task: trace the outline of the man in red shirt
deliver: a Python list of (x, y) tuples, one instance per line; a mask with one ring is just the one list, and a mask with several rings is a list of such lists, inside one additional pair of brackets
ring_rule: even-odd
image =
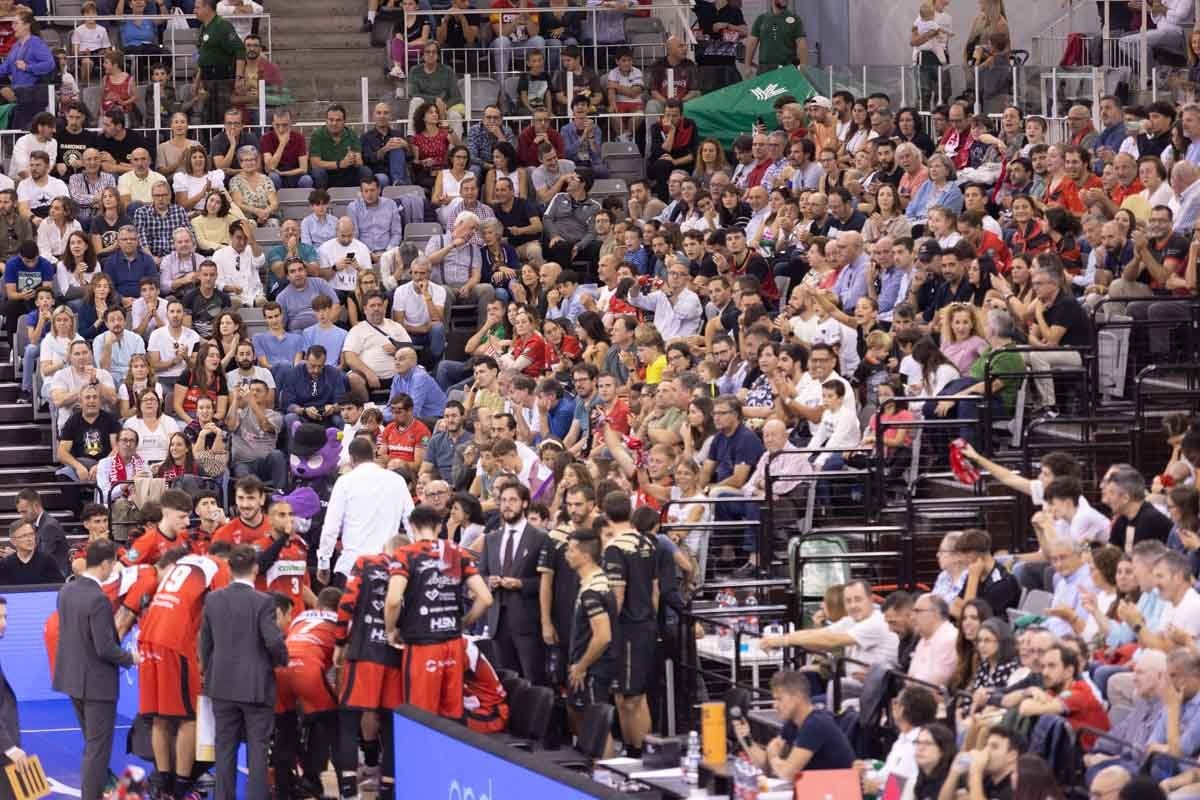
[(630, 410), (628, 404), (617, 395), (617, 379), (609, 373), (603, 373), (597, 379), (596, 388), (599, 404), (592, 410), (591, 427), (593, 434), (592, 448), (596, 449), (604, 445), (604, 428), (610, 426), (621, 434), (628, 435), (630, 431)]
[(1100, 178), (1090, 169), (1091, 153), (1082, 147), (1070, 146), (1065, 148), (1063, 153), (1065, 173), (1075, 182), (1081, 198), (1086, 198), (1086, 191), (1093, 189), (1099, 189), (1103, 192), (1103, 184)]
[[(77, 546), (70, 552), (69, 558), (71, 565), (72, 573), (79, 574), (84, 568), (87, 545), (98, 539), (112, 539), (109, 525), (108, 510), (105, 506), (95, 503), (89, 503), (84, 505), (80, 513), (81, 522), (88, 535), (88, 539)], [(127, 551), (123, 546), (117, 546), (117, 553), (118, 561), (122, 564), (126, 563)]]
[[(208, 555), (186, 555), (179, 559), (164, 578), (145, 614), (140, 628), (138, 646), (142, 659), (139, 670), (139, 713), (153, 717), (152, 742), (155, 757), (157, 790), (164, 794), (185, 797), (191, 789), (196, 746), (196, 706), (201, 684), (197, 647), (204, 600), (208, 593), (229, 585), (232, 576), (224, 558), (232, 547), (219, 541), (210, 547)], [(166, 496), (179, 490), (169, 490), (164, 495), (164, 513)]]
[[(406, 702), (451, 719), (463, 717), (464, 671), (466, 656), (463, 630), (481, 618), (493, 601), (492, 595), (469, 554), (451, 542), (439, 539), (443, 520), (438, 510), (421, 504), (410, 513), (409, 523), (416, 540), (394, 552), (384, 610), (385, 625), (389, 641), (404, 647), (403, 666)], [(464, 617), (462, 611), (469, 591), (472, 604)]]
[[(1077, 731), (1085, 727), (1103, 731), (1110, 730), (1110, 720), (1099, 700), (1086, 682), (1079, 678), (1080, 663), (1076, 651), (1062, 644), (1054, 644), (1041, 657), (1042, 688), (1026, 689), (1018, 708), (1021, 717), (1030, 717), (1051, 714), (1063, 716), (1071, 727)], [(1095, 741), (1095, 736), (1090, 734), (1080, 734), (1080, 742), (1084, 749), (1090, 749)]]
[(338, 634), (337, 611), (342, 595), (341, 589), (327, 586), (316, 598), (316, 608), (298, 613), (286, 628), (286, 641), (289, 657), (288, 666), (275, 669), (277, 690), (275, 745), (273, 755), (276, 775), (290, 775), (300, 751), (301, 725), (296, 713), (302, 713), (307, 747), (302, 759), (303, 789), (316, 789), (315, 794), (320, 795), (320, 775), (332, 755), (337, 731), (337, 697), (335, 689), (328, 679), (333, 667), (333, 655)]
[(191, 496), (182, 490), (168, 489), (163, 494), (159, 502), (162, 518), (156, 525), (150, 524), (143, 534), (135, 540), (126, 555), (127, 562), (132, 565), (139, 564), (155, 564), (167, 550), (181, 546), (186, 548), (190, 546), (188, 531), (193, 504)]
[(413, 411), (413, 400), (409, 395), (401, 393), (393, 397), (390, 402), (394, 420), (386, 426), (380, 436), (380, 443), (386, 448), (387, 469), (397, 471), (409, 479), (414, 478), (425, 458), (425, 454), (432, 434), (424, 423), (415, 418)]
[(948, 112), (948, 124), (937, 145), (937, 150), (949, 157), (957, 170), (967, 167), (971, 147), (975, 141), (971, 133), (971, 117), (964, 102), (956, 102), (950, 105)]
[(754, 133), (752, 140), (752, 146), (751, 151), (755, 162), (747, 174), (744, 187), (746, 189), (762, 186), (766, 172), (775, 162), (770, 153), (768, 136), (764, 133)]
[(226, 522), (225, 514), (215, 491), (211, 490), (204, 490), (195, 495), (193, 512), (198, 520), (198, 526), (189, 531), (189, 535), (191, 552), (198, 555), (206, 555), (216, 533)]
[(259, 478), (252, 475), (241, 477), (235, 484), (235, 503), (237, 510), (237, 516), (217, 529), (212, 536), (212, 541), (226, 541), (233, 545), (246, 544), (257, 546), (261, 550), (270, 542), (262, 542), (269, 537), (270, 525), (263, 511), (266, 498), (266, 487)]

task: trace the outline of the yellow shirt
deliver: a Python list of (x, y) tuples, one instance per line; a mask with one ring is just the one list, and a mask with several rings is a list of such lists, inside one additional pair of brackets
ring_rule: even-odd
[(656, 385), (661, 382), (663, 373), (667, 365), (667, 358), (665, 354), (661, 354), (646, 367), (645, 384), (650, 385)]
[(151, 191), (154, 184), (158, 182), (165, 182), (166, 178), (153, 170), (149, 171), (144, 179), (137, 176), (136, 172), (132, 170), (121, 175), (117, 183), (119, 194), (123, 197), (128, 196), (131, 202), (138, 202), (148, 204), (152, 203), (152, 196)]

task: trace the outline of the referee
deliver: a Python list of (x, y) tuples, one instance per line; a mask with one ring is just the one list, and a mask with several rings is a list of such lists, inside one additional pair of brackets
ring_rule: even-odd
[(225, 110), (230, 106), (235, 81), (244, 80), (245, 62), (245, 47), (230, 22), (216, 14), (216, 0), (195, 0), (195, 14), (202, 24), (198, 36), (197, 62), (199, 67), (195, 83), (196, 96), (205, 98), (204, 122), (209, 124), (222, 121)]

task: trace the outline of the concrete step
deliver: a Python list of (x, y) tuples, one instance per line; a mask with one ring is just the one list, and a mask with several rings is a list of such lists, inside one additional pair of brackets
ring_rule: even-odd
[(32, 406), (27, 404), (20, 404), (13, 402), (0, 402), (0, 423), (23, 422), (32, 420)]
[(48, 425), (37, 423), (30, 422), (11, 425), (0, 425), (0, 445), (48, 445), (51, 441), (51, 432)]
[[(308, 49), (290, 49), (276, 50), (272, 60), (283, 72), (289, 84), (295, 79), (308, 80), (335, 80), (350, 77), (342, 72), (343, 68), (348, 67), (358, 68), (363, 65), (383, 67), (387, 62), (386, 50), (373, 48), (357, 47), (353, 49), (327, 49), (315, 51)], [(319, 59), (322, 65), (321, 70), (313, 70), (314, 59)]]
[[(73, 514), (79, 510), (83, 502), (91, 502), (94, 493), (90, 488), (86, 491), (76, 484), (62, 482), (56, 487), (37, 487), (38, 493), (46, 510), (52, 512), (61, 511)], [(19, 488), (15, 486), (0, 489), (0, 512), (16, 512), (16, 498)]]
[(287, 5), (286, 12), (268, 10), (272, 15), (272, 34), (274, 35), (276, 25), (282, 20), (288, 17), (328, 17), (332, 18), (343, 17), (352, 18), (360, 23), (365, 16), (365, 4), (357, 0), (291, 0)]
[[(296, 38), (292, 43), (293, 47), (304, 46), (314, 51), (346, 49), (360, 49), (372, 52), (369, 34), (356, 31), (326, 30), (324, 23), (327, 19), (337, 19), (336, 17), (312, 18), (308, 32), (293, 34)], [(272, 46), (273, 61), (276, 53), (282, 49), (286, 50), (289, 46), (287, 40), (282, 40)], [(315, 70), (321, 68), (320, 53), (314, 52), (310, 66)]]
[(44, 445), (0, 445), (0, 466), (7, 466), (30, 465), (41, 467), (52, 463), (51, 447), (48, 443)]
[(0, 403), (11, 402), (16, 400), (20, 390), (20, 386), (19, 382), (0, 382)]
[(290, 8), (286, 16), (272, 17), (273, 56), (279, 49), (277, 42), (292, 42), (294, 36), (301, 40), (316, 30), (325, 33), (344, 33), (363, 34), (361, 29), (362, 21), (361, 16), (331, 14), (328, 9), (313, 9), (308, 12), (302, 9), (294, 12)]
[(30, 483), (43, 483), (55, 481), (55, 468), (51, 465), (39, 466), (0, 467), (0, 487), (14, 487), (19, 488)]

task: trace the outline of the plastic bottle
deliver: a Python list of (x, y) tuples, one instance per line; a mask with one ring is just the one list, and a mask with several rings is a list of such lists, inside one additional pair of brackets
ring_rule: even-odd
[[(727, 625), (719, 625), (717, 629), (719, 653), (728, 653), (732, 651), (734, 640), (732, 629)], [(717, 596), (716, 601), (719, 609), (724, 609), (736, 605), (736, 600), (730, 592), (722, 591)]]
[(699, 766), (701, 756), (699, 734), (694, 730), (689, 733), (687, 750), (684, 763), (684, 772), (685, 782), (689, 785), (698, 785), (699, 781)]
[[(745, 623), (743, 629), (744, 632), (757, 636), (759, 632), (759, 622), (758, 618), (754, 613), (744, 619)], [(747, 595), (743, 604), (748, 607), (757, 606), (757, 600), (755, 594), (751, 593)]]

